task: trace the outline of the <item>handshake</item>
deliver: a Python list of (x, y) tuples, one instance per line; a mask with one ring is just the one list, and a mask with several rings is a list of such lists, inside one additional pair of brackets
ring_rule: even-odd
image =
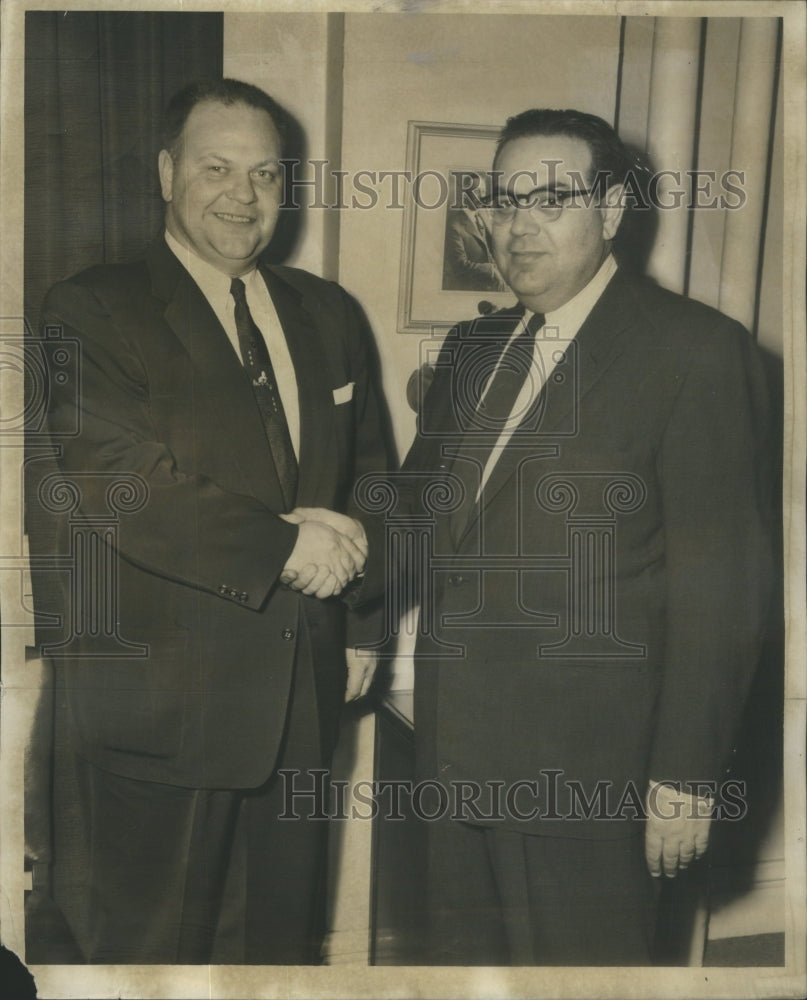
[(346, 515), (323, 508), (297, 508), (289, 514), (279, 515), (288, 522), (299, 525), (297, 542), (280, 576), (280, 581), (294, 590), (322, 599), (337, 595), (353, 580), (363, 573), (368, 551), (366, 534), (360, 522)]

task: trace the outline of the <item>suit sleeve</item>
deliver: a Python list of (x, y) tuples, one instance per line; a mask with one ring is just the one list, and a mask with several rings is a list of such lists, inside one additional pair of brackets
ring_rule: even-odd
[[(443, 430), (451, 424), (452, 391), (451, 376), (460, 327), (454, 327), (447, 335), (436, 365), (436, 371), (420, 402), (415, 436), (400, 470), (388, 478), (388, 483), (394, 500), (392, 510), (400, 530), (414, 529), (433, 513), (425, 504), (425, 487), (434, 483), (441, 474)], [(356, 597), (362, 602), (376, 598), (383, 593), (396, 614), (401, 614), (419, 599), (417, 583), (421, 578), (421, 567), (404, 564), (402, 553), (394, 564), (390, 564), (395, 557), (387, 552), (387, 513), (362, 518), (371, 545), (364, 584)]]
[[(283, 521), (252, 497), (226, 491), (208, 477), (183, 473), (165, 442), (161, 441), (150, 415), (148, 374), (136, 348), (119, 333), (114, 318), (90, 288), (78, 282), (65, 282), (54, 287), (46, 299), (43, 311), (44, 324), (61, 326), (66, 337), (76, 337), (80, 346), (80, 384), (63, 386), (55, 379), (51, 383), (49, 426), (64, 441), (59, 463), (68, 480), (73, 475), (81, 493), (81, 512), (87, 519), (108, 516), (106, 492), (115, 477), (138, 476), (145, 490), (145, 502), (137, 511), (119, 516), (118, 549), (123, 557), (145, 570), (215, 594), (256, 610), (263, 605), (295, 544), (298, 528)], [(79, 433), (67, 436), (78, 415)]]
[(729, 754), (764, 634), (773, 569), (770, 546), (770, 478), (767, 468), (768, 409), (765, 376), (753, 343), (743, 329), (727, 320), (718, 320), (715, 329), (703, 338), (687, 372), (665, 430), (657, 462), (662, 485), (667, 588), (665, 659), (649, 777), (672, 781), (717, 780)]

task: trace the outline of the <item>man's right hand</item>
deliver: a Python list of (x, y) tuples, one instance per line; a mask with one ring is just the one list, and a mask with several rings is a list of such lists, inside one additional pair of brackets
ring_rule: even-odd
[(302, 593), (322, 599), (339, 594), (364, 566), (365, 556), (350, 538), (321, 521), (299, 520), (292, 515), (283, 518), (299, 525), (297, 542), (280, 576), (281, 582)]

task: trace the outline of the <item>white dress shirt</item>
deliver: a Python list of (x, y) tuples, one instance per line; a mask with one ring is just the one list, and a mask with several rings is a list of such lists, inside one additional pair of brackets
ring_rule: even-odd
[[(536, 400), (544, 385), (563, 355), (563, 348), (558, 342), (565, 344), (574, 339), (597, 301), (617, 270), (617, 264), (610, 253), (596, 274), (580, 292), (557, 309), (545, 314), (545, 323), (536, 333), (534, 352), (530, 374), (526, 379), (511, 411), (511, 417), (506, 423), (487, 460), (476, 496), (478, 500), (495, 466), (522, 419)], [(527, 309), (521, 323), (517, 324), (508, 342), (508, 346), (522, 331), (535, 314)], [(480, 403), (484, 398), (499, 366), (498, 363), (486, 385)]]
[[(240, 277), (245, 286), (247, 303), (251, 314), (265, 341), (274, 371), (294, 450), (299, 460), (300, 442), (300, 413), (296, 375), (285, 336), (266, 284), (256, 266)], [(234, 300), (230, 290), (232, 277), (220, 271), (184, 246), (166, 230), (165, 237), (167, 244), (202, 292), (219, 320), (239, 360), (242, 361), (234, 313)]]

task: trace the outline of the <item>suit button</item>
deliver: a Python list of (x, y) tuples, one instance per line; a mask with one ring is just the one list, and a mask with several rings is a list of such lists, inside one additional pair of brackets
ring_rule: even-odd
[(249, 600), (249, 596), (246, 592), (242, 592), (239, 594), (239, 598), (240, 602), (245, 603)]
[(451, 585), (456, 586), (461, 584), (465, 581), (461, 574), (451, 574), (448, 579), (448, 581)]
[(295, 636), (295, 631), (292, 629), (287, 627), (282, 630), (282, 638), (287, 641), (293, 640)]
[(219, 585), (218, 589), (218, 593), (221, 595), (226, 595), (228, 594), (228, 590), (229, 588), (225, 585), (221, 584), (223, 585)]

